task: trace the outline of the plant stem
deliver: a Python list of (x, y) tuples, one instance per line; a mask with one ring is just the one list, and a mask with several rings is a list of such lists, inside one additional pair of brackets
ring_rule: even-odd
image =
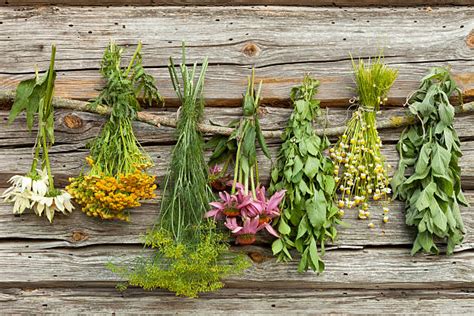
[(124, 77), (127, 78), (129, 74), (137, 56), (141, 49), (142, 45), (141, 41), (139, 41), (136, 49), (126, 70), (124, 74)]

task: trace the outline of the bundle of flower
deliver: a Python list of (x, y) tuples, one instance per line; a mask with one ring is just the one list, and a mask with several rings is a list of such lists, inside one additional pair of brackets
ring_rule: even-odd
[(278, 156), (278, 160), (272, 171), (270, 192), (286, 189), (286, 195), (282, 205), (282, 215), (274, 224), (278, 229), (281, 238), (274, 241), (272, 247), (274, 255), (278, 256), (278, 261), (287, 261), (292, 259), (289, 250), (295, 248), (302, 255), (298, 269), (299, 273), (310, 269), (321, 273), (324, 269), (324, 264), (320, 257), (324, 254), (325, 244), (327, 239), (335, 240), (337, 233), (336, 226), (341, 223), (342, 213), (335, 204), (334, 197), (335, 192), (334, 167), (333, 162), (322, 153), (331, 145), (326, 136), (321, 137), (316, 134), (313, 125), (315, 118), (320, 115), (319, 101), (314, 98), (319, 85), (319, 81), (306, 76), (301, 86), (294, 87), (291, 92), (291, 99), (294, 105), (294, 109), (289, 120), (283, 136), (283, 143)]
[(34, 149), (34, 156), (30, 171), (25, 176), (15, 175), (8, 181), (13, 185), (5, 191), (2, 196), (7, 202), (13, 203), (13, 214), (21, 214), (27, 209), (32, 209), (39, 217), (44, 213), (51, 223), (56, 212), (66, 214), (74, 209), (71, 203), (71, 196), (66, 191), (55, 188), (49, 157), (49, 150), (54, 143), (54, 109), (52, 104), (54, 89), (54, 83), (56, 75), (54, 68), (56, 48), (53, 44), (49, 69), (41, 78), (37, 71), (35, 78), (22, 81), (17, 87), (15, 100), (9, 116), (10, 123), (22, 112), (26, 112), (27, 126), (30, 131), (33, 127), (35, 115), (37, 116), (38, 131)]
[(226, 168), (229, 161), (234, 161), (234, 177), (230, 193), (223, 191), (219, 193), (220, 200), (210, 203), (212, 210), (206, 213), (206, 217), (212, 217), (216, 220), (223, 220), (225, 225), (236, 238), (236, 243), (248, 245), (255, 242), (257, 232), (265, 230), (274, 236), (280, 237), (271, 225), (272, 220), (280, 216), (279, 206), (285, 194), (285, 189), (277, 192), (267, 200), (265, 187), (260, 185), (259, 179), (256, 141), (269, 159), (270, 155), (261, 130), (258, 116), (260, 99), (261, 83), (256, 93), (254, 87), (254, 71), (251, 76), (248, 80), (248, 86), (243, 101), (243, 116), (241, 121), (230, 123), (235, 129), (229, 138), (217, 137), (210, 141), (216, 147), (211, 157), (211, 162), (225, 160)]
[(90, 150), (90, 155), (87, 159), (90, 169), (87, 174), (82, 174), (75, 178), (70, 178), (70, 184), (67, 189), (75, 199), (85, 213), (90, 216), (97, 216), (103, 219), (116, 219), (128, 221), (130, 217), (129, 209), (139, 206), (141, 200), (153, 198), (156, 187), (154, 176), (149, 175), (146, 171), (152, 164), (150, 157), (144, 152), (134, 134), (132, 124), (140, 107), (139, 99), (142, 95), (148, 105), (162, 100), (155, 86), (153, 77), (145, 72), (142, 63), (140, 42), (127, 68), (121, 68), (122, 50), (112, 41), (105, 51), (101, 66), (101, 73), (107, 82), (105, 87), (91, 106), (103, 105), (111, 109), (110, 116), (98, 136), (89, 144)]
[[(383, 63), (382, 57), (378, 57), (367, 64), (361, 59), (357, 65), (353, 60), (353, 64), (357, 95), (355, 101), (358, 107), (348, 122), (344, 133), (340, 138), (335, 147), (330, 149), (330, 156), (335, 164), (334, 174), (338, 189), (341, 195), (338, 205), (341, 209), (359, 207), (359, 219), (369, 219), (370, 215), (368, 203), (371, 197), (376, 201), (381, 200), (387, 204), (390, 199), (389, 179), (385, 159), (381, 152), (382, 143), (377, 131), (376, 113), (387, 100), (387, 95), (398, 74), (396, 70), (391, 69)], [(388, 223), (388, 208), (384, 206), (384, 214), (383, 221)], [(370, 222), (368, 227), (374, 227), (374, 223)]]
[[(198, 73), (196, 62), (191, 71), (186, 65), (183, 45), (183, 58), (180, 66), (181, 80), (171, 57), (169, 68), (171, 79), (181, 104), (177, 126), (177, 142), (173, 149), (171, 161), (165, 182), (158, 221), (153, 229), (146, 234), (145, 245), (155, 249), (151, 258), (142, 257), (133, 262), (120, 265), (109, 264), (109, 268), (127, 280), (127, 284), (147, 289), (164, 288), (184, 296), (195, 297), (202, 292), (214, 291), (223, 287), (222, 278), (243, 270), (249, 265), (243, 256), (235, 256), (229, 252), (225, 234), (217, 232), (214, 223), (204, 220), (204, 215), (209, 208), (209, 203), (212, 198), (212, 191), (208, 183), (208, 171), (204, 156), (204, 140), (197, 128), (203, 114), (204, 101), (202, 96), (206, 69), (208, 64), (206, 59)], [(197, 72), (199, 75), (197, 80), (193, 79)]]
[(398, 169), (394, 176), (391, 184), (394, 191), (394, 197), (406, 202), (406, 224), (417, 228), (417, 235), (412, 248), (412, 255), (422, 250), (426, 252), (440, 253), (435, 241), (447, 240), (447, 254), (452, 254), (456, 245), (461, 244), (465, 231), (460, 212), (460, 205), (469, 206), (461, 190), (461, 170), (459, 166), (459, 159), (462, 155), (459, 138), (453, 125), (454, 117), (454, 107), (450, 104), (449, 97), (457, 92), (461, 98), (460, 91), (448, 70), (441, 68), (433, 68), (428, 75), (423, 78), (420, 87), (411, 97), (408, 102), (410, 113), (420, 120), (420, 124), (407, 127), (403, 132), (397, 146), (400, 157)]

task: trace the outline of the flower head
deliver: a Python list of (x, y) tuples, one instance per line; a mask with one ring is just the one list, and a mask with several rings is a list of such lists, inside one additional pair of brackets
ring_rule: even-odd
[(43, 211), (44, 212), (49, 221), (52, 222), (55, 212), (61, 212), (65, 214), (73, 211), (74, 207), (71, 202), (71, 195), (67, 192), (63, 190), (57, 190), (49, 196), (43, 196), (33, 195), (32, 197), (33, 203), (34, 201), (33, 208), (37, 215), (42, 216)]

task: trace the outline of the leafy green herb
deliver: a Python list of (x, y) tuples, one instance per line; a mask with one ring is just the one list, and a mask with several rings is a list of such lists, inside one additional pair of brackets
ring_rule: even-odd
[[(422, 79), (420, 87), (409, 100), (409, 112), (420, 119), (420, 124), (407, 127), (403, 132), (397, 146), (400, 157), (398, 169), (391, 183), (394, 193), (394, 197), (406, 202), (406, 224), (412, 226), (416, 226), (418, 231), (412, 250), (412, 255), (422, 250), (426, 252), (440, 253), (435, 243), (438, 238), (447, 240), (447, 254), (452, 254), (456, 245), (460, 244), (463, 239), (464, 227), (459, 209), (460, 205), (469, 206), (461, 190), (459, 159), (462, 155), (459, 139), (453, 125), (454, 115), (454, 109), (449, 100), (450, 96), (456, 93), (461, 97), (460, 91), (448, 70), (441, 68), (432, 68), (429, 74)], [(405, 176), (408, 171), (411, 175)]]
[(100, 94), (91, 104), (93, 108), (100, 104), (111, 108), (111, 115), (98, 137), (90, 143), (91, 156), (94, 162), (91, 174), (96, 175), (102, 174), (111, 175), (126, 174), (134, 172), (139, 164), (150, 164), (150, 158), (141, 148), (134, 134), (132, 124), (140, 107), (139, 98), (143, 92), (146, 103), (151, 104), (162, 99), (157, 90), (153, 77), (145, 72), (142, 64), (141, 47), (140, 42), (127, 68), (121, 68), (123, 50), (112, 41), (105, 51), (101, 66), (101, 73), (107, 82)]
[[(335, 179), (341, 195), (338, 205), (341, 209), (345, 207), (350, 208), (360, 206), (358, 219), (369, 219), (370, 215), (368, 202), (371, 197), (375, 200), (383, 200), (388, 204), (390, 191), (389, 180), (385, 158), (381, 152), (382, 142), (378, 135), (376, 113), (387, 100), (387, 95), (391, 86), (399, 73), (384, 64), (382, 57), (378, 57), (367, 64), (361, 59), (357, 65), (353, 60), (354, 75), (357, 86), (357, 95), (358, 107), (347, 124), (346, 130), (339, 140), (335, 147), (330, 149), (330, 155), (335, 164)], [(388, 222), (388, 208), (384, 207), (384, 215), (383, 222)], [(372, 228), (376, 225), (371, 222), (367, 227)]]
[(153, 165), (151, 159), (141, 147), (134, 134), (132, 123), (140, 107), (139, 98), (143, 92), (145, 100), (149, 105), (161, 99), (155, 86), (153, 77), (146, 73), (142, 65), (141, 44), (140, 42), (127, 68), (121, 68), (123, 50), (112, 41), (104, 52), (101, 68), (101, 73), (106, 81), (106, 85), (99, 95), (91, 104), (92, 108), (101, 105), (111, 108), (111, 114), (98, 136), (89, 144), (90, 150), (90, 156), (87, 160), (91, 167), (87, 175), (81, 175), (70, 179), (70, 184), (67, 188), (81, 206), (81, 210), (90, 216), (98, 216), (103, 219), (116, 219), (129, 221), (129, 209), (140, 206), (140, 200), (153, 198), (156, 187), (154, 177), (146, 173), (146, 169)]
[(291, 90), (291, 98), (294, 108), (283, 136), (283, 143), (279, 153), (276, 165), (272, 170), (270, 192), (286, 189), (286, 195), (282, 205), (282, 214), (274, 226), (278, 228), (281, 237), (272, 244), (273, 254), (278, 256), (278, 260), (285, 261), (293, 259), (288, 249), (296, 248), (301, 255), (301, 259), (298, 269), (299, 273), (310, 269), (321, 273), (324, 269), (324, 264), (321, 258), (327, 239), (334, 240), (337, 235), (336, 226), (341, 223), (339, 211), (334, 202), (334, 195), (336, 190), (335, 181), (333, 177), (334, 167), (332, 161), (322, 153), (331, 145), (326, 136), (320, 137), (315, 133), (312, 125), (315, 118), (320, 115), (319, 101), (313, 98), (319, 85), (318, 81), (306, 75), (301, 86), (295, 87)]

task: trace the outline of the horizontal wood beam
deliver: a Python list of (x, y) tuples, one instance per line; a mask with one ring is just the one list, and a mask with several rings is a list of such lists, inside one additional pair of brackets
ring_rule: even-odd
[(169, 313), (207, 315), (236, 315), (244, 313), (257, 314), (289, 314), (315, 312), (323, 314), (350, 314), (355, 311), (366, 314), (378, 314), (385, 311), (392, 313), (409, 314), (417, 311), (429, 314), (470, 314), (474, 304), (474, 296), (471, 291), (455, 290), (364, 290), (358, 291), (341, 289), (311, 290), (294, 290), (289, 291), (270, 289), (239, 289), (225, 288), (215, 293), (204, 294), (198, 299), (184, 299), (164, 291), (144, 291), (140, 289), (129, 289), (122, 293), (111, 287), (100, 288), (22, 288), (0, 289), (0, 307), (5, 314), (29, 314), (33, 310), (38, 313), (71, 314), (88, 314), (92, 313), (109, 314), (146, 314)]
[(383, 48), (387, 63), (400, 70), (400, 75), (389, 95), (389, 104), (400, 106), (411, 92), (418, 87), (419, 81), (431, 66), (450, 66), (457, 81), (467, 98), (474, 98), (474, 62), (472, 55), (474, 44), (474, 7), (447, 8), (439, 7), (430, 10), (421, 10), (417, 8), (357, 8), (346, 10), (330, 8), (266, 7), (82, 7), (15, 8), (3, 7), (0, 11), (0, 40), (9, 44), (0, 46), (0, 89), (13, 89), (19, 81), (31, 76), (36, 63), (41, 70), (47, 67), (51, 44), (56, 43), (58, 49), (56, 66), (58, 70), (57, 96), (86, 100), (96, 96), (103, 83), (97, 70), (105, 47), (110, 39), (129, 46), (127, 55), (131, 55), (138, 40), (143, 41), (144, 64), (156, 78), (160, 89), (170, 105), (175, 105), (177, 100), (171, 86), (166, 68), (169, 56), (180, 59), (182, 39), (188, 44), (188, 61), (200, 61), (208, 55), (210, 64), (204, 93), (209, 106), (239, 106), (251, 67), (255, 66), (257, 79), (264, 81), (263, 92), (264, 103), (287, 105), (290, 88), (300, 83), (305, 73), (310, 73), (321, 81), (319, 97), (324, 105), (348, 106), (348, 100), (354, 95), (349, 52), (356, 58), (374, 56)]
[(355, 1), (349, 0), (299, 0), (295, 1), (287, 0), (193, 0), (133, 0), (129, 1), (121, 0), (103, 0), (99, 2), (92, 0), (81, 0), (77, 1), (69, 0), (3, 0), (5, 5), (11, 6), (30, 5), (46, 5), (89, 6), (121, 6), (125, 5), (129, 6), (133, 5), (142, 6), (164, 6), (169, 5), (192, 6), (224, 6), (229, 5), (233, 6), (244, 5), (267, 5), (290, 6), (344, 6), (355, 7), (378, 6), (437, 6), (460, 5), (468, 5), (472, 3), (468, 0), (394, 0), (389, 3), (381, 0), (359, 0)]

